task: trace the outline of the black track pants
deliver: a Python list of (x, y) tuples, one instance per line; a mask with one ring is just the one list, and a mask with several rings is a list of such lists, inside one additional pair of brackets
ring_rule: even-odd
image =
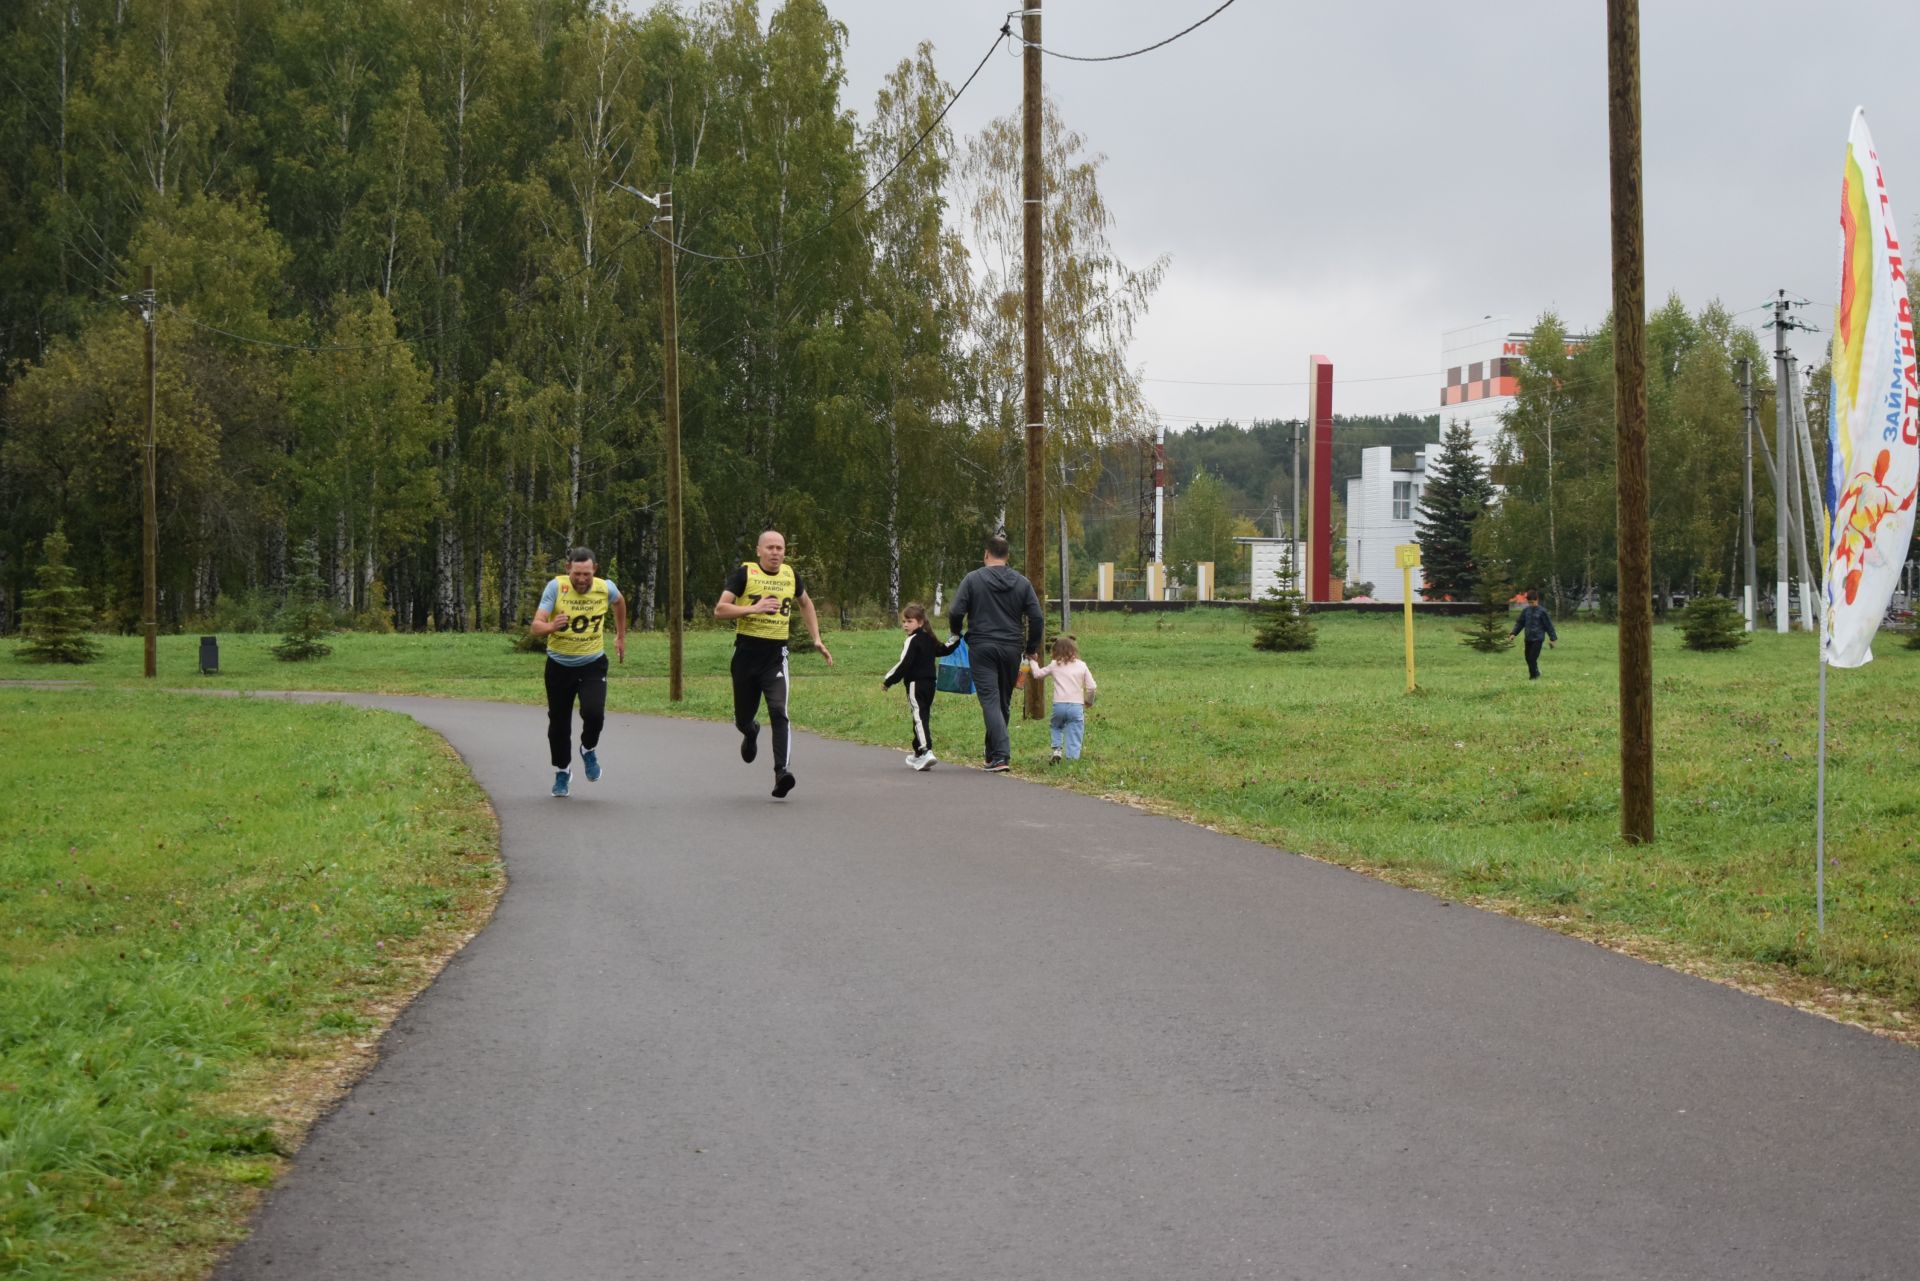
[(911, 725), (912, 750), (917, 755), (932, 751), (931, 728), (931, 712), (934, 704), (935, 686), (930, 682), (906, 681), (904, 685), (906, 691)]
[(788, 712), (788, 652), (786, 646), (737, 644), (733, 654), (731, 667), (736, 725), (744, 735), (754, 723), (763, 697), (768, 709), (772, 740), (773, 769), (776, 774), (787, 772), (790, 764), (791, 733)]
[(549, 659), (545, 665), (545, 683), (548, 706), (548, 734), (552, 766), (557, 770), (569, 768), (572, 756), (572, 718), (574, 701), (578, 700), (581, 722), (580, 744), (583, 750), (590, 750), (597, 746), (604, 725), (607, 691), (608, 659), (603, 653), (595, 662), (579, 666), (569, 666)]

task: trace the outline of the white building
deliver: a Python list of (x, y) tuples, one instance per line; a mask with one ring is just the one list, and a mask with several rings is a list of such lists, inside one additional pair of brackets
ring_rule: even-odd
[(1519, 367), (1526, 353), (1529, 334), (1512, 332), (1507, 316), (1490, 316), (1481, 321), (1442, 333), (1442, 363), (1447, 381), (1440, 393), (1439, 420), (1442, 438), (1453, 423), (1464, 423), (1471, 431), (1478, 454), (1491, 465), (1501, 429), (1501, 417), (1516, 401)]
[[(1404, 600), (1402, 574), (1395, 561), (1395, 546), (1416, 541), (1415, 518), (1427, 478), (1427, 454), (1423, 451), (1415, 453), (1409, 469), (1394, 469), (1392, 447), (1380, 446), (1361, 451), (1362, 475), (1348, 479), (1346, 495), (1347, 529), (1347, 583), (1372, 582), (1374, 599), (1398, 603)], [(1419, 568), (1411, 574), (1416, 601), (1423, 582)]]

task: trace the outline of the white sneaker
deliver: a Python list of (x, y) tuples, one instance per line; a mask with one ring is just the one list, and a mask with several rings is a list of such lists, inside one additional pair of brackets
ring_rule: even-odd
[(913, 767), (919, 771), (924, 771), (936, 763), (937, 757), (931, 750), (920, 757)]
[(918, 754), (909, 753), (905, 756), (904, 763), (908, 768), (917, 770), (921, 768), (921, 761), (922, 757)]

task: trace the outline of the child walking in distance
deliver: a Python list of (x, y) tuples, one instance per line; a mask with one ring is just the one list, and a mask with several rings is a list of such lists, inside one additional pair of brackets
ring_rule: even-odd
[(587, 781), (598, 782), (602, 771), (596, 749), (605, 720), (608, 666), (605, 650), (605, 622), (611, 613), (616, 629), (615, 652), (623, 664), (627, 605), (613, 582), (595, 576), (595, 553), (583, 546), (569, 550), (567, 572), (548, 582), (529, 630), (533, 635), (547, 637), (547, 659), (545, 667), (550, 755), (555, 777), (551, 792), (556, 798), (569, 796), (571, 776), (573, 704), (578, 700), (581, 722), (581, 758)]
[(1525, 632), (1524, 649), (1530, 680), (1538, 680), (1540, 673), (1538, 664), (1543, 638), (1549, 647), (1557, 647), (1557, 633), (1548, 612), (1539, 604), (1538, 590), (1529, 590), (1526, 594), (1527, 604), (1520, 613), (1511, 634), (1516, 635)]
[(1063, 759), (1076, 760), (1080, 758), (1085, 732), (1085, 708), (1095, 701), (1097, 684), (1089, 668), (1081, 659), (1074, 637), (1063, 635), (1056, 638), (1052, 647), (1052, 662), (1046, 665), (1033, 664), (1031, 671), (1036, 678), (1051, 677), (1054, 683), (1052, 712), (1050, 722), (1052, 746), (1050, 764), (1057, 764)]
[(937, 659), (952, 653), (960, 642), (956, 635), (943, 644), (933, 638), (925, 607), (916, 602), (903, 607), (901, 618), (905, 639), (899, 660), (883, 680), (883, 687), (890, 688), (897, 683), (905, 683), (912, 736), (912, 751), (905, 761), (910, 768), (923, 771), (937, 763), (930, 736), (930, 719), (935, 696)]

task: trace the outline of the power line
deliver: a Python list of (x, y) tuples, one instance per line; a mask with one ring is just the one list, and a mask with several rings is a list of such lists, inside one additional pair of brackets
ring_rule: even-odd
[(1125, 53), (1097, 56), (1078, 55), (1060, 52), (1044, 46), (1037, 46), (1044, 54), (1065, 60), (1090, 63), (1112, 62), (1136, 57), (1156, 50), (1176, 41), (1209, 22), (1233, 4), (1236, 0), (1226, 0), (1214, 10), (1184, 29), (1153, 44)]
[(861, 206), (906, 163), (942, 123), (952, 107), (973, 83), (992, 56), (1012, 34), (1009, 21), (1000, 29), (986, 54), (961, 86), (946, 102), (932, 121), (888, 169), (856, 198), (845, 205), (818, 228), (791, 241), (784, 241), (764, 250), (749, 254), (717, 255), (690, 249), (650, 228), (650, 233), (665, 241), (677, 252), (696, 258), (717, 262), (744, 262), (772, 256), (824, 234), (849, 213)]

